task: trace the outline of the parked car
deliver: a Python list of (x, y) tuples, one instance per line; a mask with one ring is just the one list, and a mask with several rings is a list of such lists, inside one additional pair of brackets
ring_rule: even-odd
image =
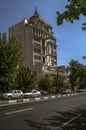
[(6, 93), (3, 93), (2, 96), (3, 99), (9, 99), (9, 100), (17, 98), (21, 98), (22, 100), (23, 96), (24, 96), (22, 91), (20, 90), (12, 90)]
[(41, 95), (47, 95), (49, 93), (47, 91), (43, 90), (39, 90), (41, 93)]
[(37, 97), (41, 96), (41, 92), (37, 90), (32, 90), (30, 91), (29, 91), (25, 93), (24, 92), (24, 97)]
[(77, 92), (81, 93), (82, 92), (86, 92), (86, 89), (79, 89)]
[(64, 90), (60, 93), (65, 94), (70, 94), (72, 92), (71, 89), (66, 89), (68, 90)]

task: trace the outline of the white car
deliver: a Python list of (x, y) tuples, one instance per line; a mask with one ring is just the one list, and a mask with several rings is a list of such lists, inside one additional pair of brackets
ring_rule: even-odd
[(72, 92), (71, 89), (67, 89), (67, 90), (62, 91), (62, 94), (70, 94)]
[(12, 90), (6, 93), (3, 93), (2, 96), (3, 99), (8, 99), (11, 100), (9, 99), (21, 98), (22, 100), (23, 96), (24, 96), (22, 91), (20, 90)]
[(41, 92), (37, 90), (31, 90), (31, 91), (24, 93), (24, 97), (37, 97), (41, 96)]

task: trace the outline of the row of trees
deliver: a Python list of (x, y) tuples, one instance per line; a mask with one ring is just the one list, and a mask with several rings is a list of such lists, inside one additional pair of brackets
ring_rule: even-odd
[(29, 70), (29, 68), (24, 68), (23, 65), (23, 61), (22, 63), (23, 59), (22, 48), (21, 44), (17, 41), (16, 40), (15, 38), (7, 39), (6, 34), (7, 33), (0, 33), (0, 90), (1, 92), (5, 92), (11, 89), (19, 89), (23, 91), (27, 91), (29, 89), (35, 88), (33, 87), (37, 85), (37, 82), (36, 75)]
[(48, 91), (49, 93), (54, 92), (60, 92), (61, 90), (66, 88), (70, 86), (68, 85), (71, 84), (71, 86), (72, 90), (76, 90), (81, 88), (85, 88), (86, 84), (86, 66), (85, 66), (81, 64), (77, 61), (74, 60), (70, 61), (69, 65), (67, 69), (69, 73), (69, 83), (65, 82), (64, 77), (58, 74), (51, 77), (47, 76), (44, 76), (39, 79), (36, 78), (36, 74), (31, 72), (29, 69), (30, 68), (24, 68), (23, 65), (22, 61), (23, 61), (22, 49), (21, 44), (17, 42), (14, 38), (8, 39), (6, 38), (6, 34), (4, 33), (5, 34), (0, 34), (0, 91), (4, 92), (9, 90), (12, 89), (19, 89), (23, 91), (24, 92), (30, 90), (34, 88), (37, 88)]
[[(36, 74), (31, 72), (29, 69), (30, 68), (24, 68), (23, 65), (22, 61), (23, 61), (22, 49), (21, 44), (16, 41), (15, 38), (7, 39), (6, 37), (6, 33), (0, 33), (0, 91), (5, 92), (11, 89), (20, 89), (25, 92), (26, 91), (31, 90), (29, 89), (37, 88), (48, 91), (49, 92), (53, 91), (55, 89), (53, 89), (54, 87), (52, 86), (57, 86), (58, 82), (57, 84), (58, 79), (56, 78), (59, 76), (55, 76), (54, 74), (53, 78), (51, 78), (47, 76), (42, 77), (39, 79), (36, 78)], [(60, 80), (59, 79), (59, 84), (62, 84), (63, 82), (60, 76), (59, 78)]]
[(22, 51), (21, 46), (14, 38), (7, 40), (6, 35), (6, 33), (0, 33), (0, 90), (2, 91), (6, 91), (4, 90), (10, 89), (13, 84), (14, 79), (16, 76), (17, 70), (18, 72), (18, 66), (19, 68), (22, 64)]

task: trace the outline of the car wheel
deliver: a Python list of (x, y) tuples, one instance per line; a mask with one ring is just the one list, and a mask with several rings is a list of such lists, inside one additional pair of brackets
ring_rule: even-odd
[(23, 99), (23, 98), (22, 94), (20, 98)]
[(10, 96), (9, 95), (8, 100), (11, 100), (13, 98)]
[(34, 95), (30, 95), (30, 98), (34, 97), (32, 96)]

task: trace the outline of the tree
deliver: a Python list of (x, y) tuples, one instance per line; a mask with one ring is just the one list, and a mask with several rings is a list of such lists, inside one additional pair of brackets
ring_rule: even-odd
[(37, 82), (36, 75), (29, 70), (29, 68), (26, 68), (22, 66), (19, 70), (19, 73), (18, 71), (17, 75), (15, 79), (15, 81), (16, 85), (15, 83), (16, 89), (19, 89), (23, 91), (23, 92), (27, 92), (29, 90), (33, 89), (37, 86)]
[(41, 77), (38, 82), (38, 88), (49, 92), (49, 93), (52, 92), (53, 86), (53, 81), (50, 77), (46, 76), (42, 77)]
[(1, 34), (0, 32), (0, 90), (3, 91), (7, 91), (12, 86), (13, 80), (15, 76), (19, 66), (21, 66), (22, 62), (22, 48), (20, 43), (19, 43), (13, 38), (7, 40), (6, 35), (6, 33)]
[(80, 68), (80, 72), (79, 76), (80, 82), (79, 88), (82, 89), (86, 89), (86, 81), (85, 83), (86, 79), (86, 66), (85, 65), (81, 65)]
[(60, 75), (54, 75), (53, 78), (53, 85), (55, 88), (55, 93), (62, 92), (60, 91), (64, 88), (65, 89), (64, 77)]
[(79, 79), (80, 69), (81, 64), (77, 61), (73, 60), (71, 60), (69, 64), (69, 69), (68, 67), (69, 71), (69, 76), (71, 87), (72, 90), (76, 90), (79, 83)]
[[(80, 19), (80, 15), (86, 16), (86, 0), (66, 0), (70, 3), (64, 7), (67, 8), (65, 9), (67, 10), (62, 13), (58, 12), (59, 11), (56, 12), (58, 16), (57, 17), (57, 24), (60, 25), (63, 23), (63, 20), (67, 20), (65, 21), (73, 23), (75, 19), (76, 20), (79, 20)], [(82, 28), (84, 31), (86, 28), (86, 22), (81, 25), (83, 25)]]
[(86, 87), (85, 88), (86, 84), (85, 82), (86, 80), (86, 66), (84, 66), (84, 65), (79, 63), (78, 61), (72, 60), (71, 60), (69, 64), (68, 71), (69, 69), (69, 76), (71, 87), (71, 89), (77, 91), (75, 90), (81, 89), (85, 89)]

